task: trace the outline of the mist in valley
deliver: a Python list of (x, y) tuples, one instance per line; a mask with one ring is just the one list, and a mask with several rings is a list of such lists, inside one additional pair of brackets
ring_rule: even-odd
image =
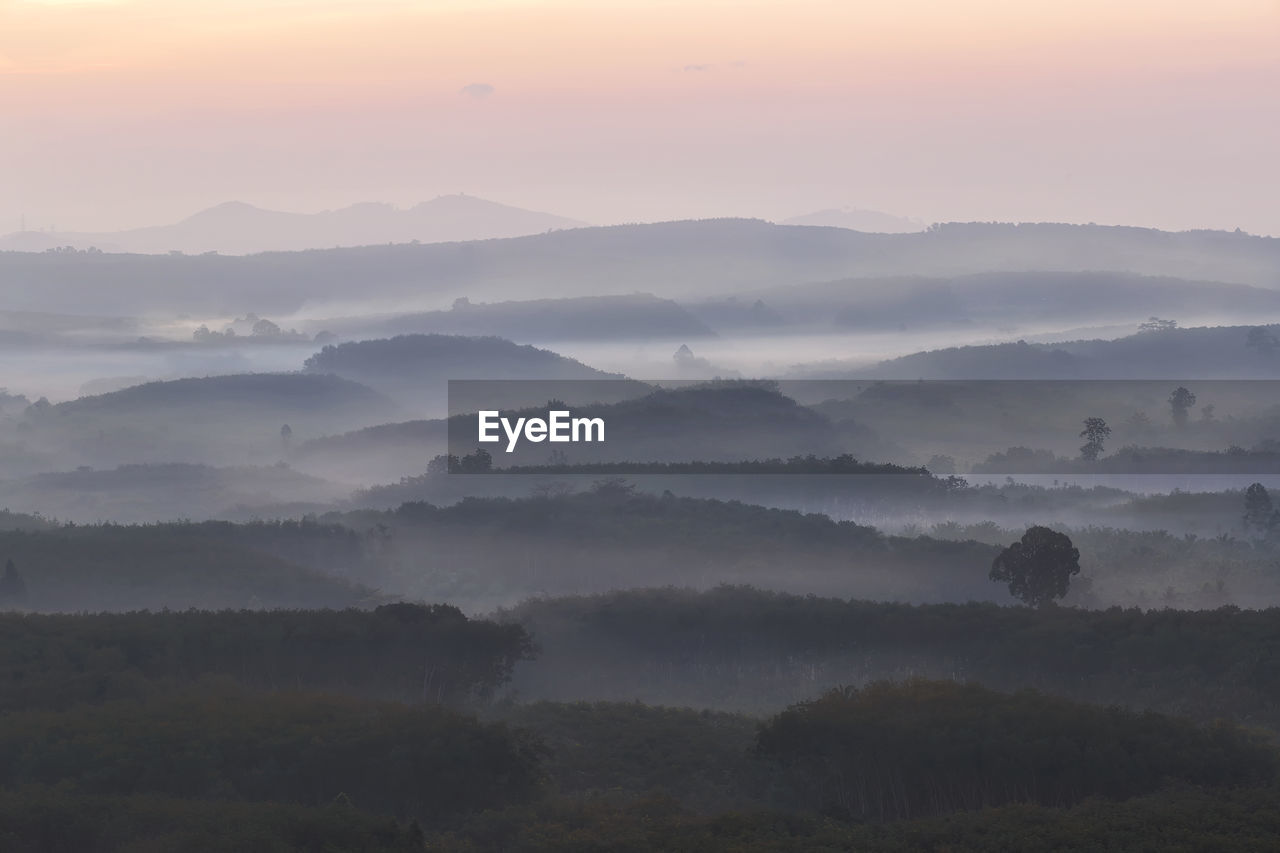
[[(760, 750), (807, 762), (774, 741), (802, 708), (832, 706), (833, 721), (928, 712), (930, 731), (971, 703), (1008, 703), (1012, 730), (1034, 726), (1029, 694), (1086, 728), (1105, 725), (1095, 706), (1126, 708), (1124, 744), (1150, 737), (1156, 724), (1193, 745), (1210, 719), (1275, 730), (1269, 650), (1241, 668), (1236, 644), (1273, 631), (1280, 600), (1280, 302), (1241, 261), (1206, 249), (1197, 270), (1239, 283), (1166, 277), (1189, 263), (1179, 234), (1171, 258), (1147, 247), (1114, 272), (1062, 271), (1061, 256), (1016, 255), (1021, 272), (978, 273), (981, 253), (944, 229), (945, 250), (881, 255), (874, 275), (860, 256), (706, 241), (706, 223), (669, 223), (626, 256), (585, 253), (594, 235), (616, 253), (619, 231), (586, 229), (472, 244), (412, 245), (227, 257), (0, 254), (0, 269), (19, 270), (28, 305), (2, 317), (0, 423), (0, 628), (41, 651), (27, 690), (0, 694), (15, 731), (57, 741), (59, 725), (127, 746), (86, 760), (152, 768), (152, 738), (123, 720), (180, 721), (186, 742), (260, 743), (269, 728), (274, 758), (203, 770), (210, 783), (174, 782), (180, 809), (222, 808), (219, 789), (321, 809), (310, 789), (274, 769), (307, 758), (363, 778), (347, 727), (372, 755), (409, 748), (441, 761), (431, 730), (464, 744), (455, 772), (477, 774), (476, 789), (403, 797), (426, 784), (409, 770), (394, 790), (368, 781), (355, 788), (373, 815), (410, 815), (438, 836), (484, 810), (577, 808), (605, 790), (622, 805), (657, 787), (696, 814), (782, 808), (807, 821), (823, 797)], [(605, 425), (603, 442), (480, 444), (478, 411), (535, 419), (558, 407)], [(1066, 561), (1046, 598), (999, 573), (1034, 541), (1050, 541)], [(1268, 790), (1270, 750), (1234, 733), (1228, 749), (1248, 791)], [(722, 780), (669, 772), (673, 758), (626, 749), (633, 738), (691, 748)], [(810, 249), (868, 237), (789, 225), (778, 239)], [(190, 284), (150, 303), (152, 263), (191, 273)], [(61, 767), (39, 757), (15, 784), (63, 779)], [(143, 781), (111, 795), (138, 809), (155, 787)], [(201, 722), (215, 707), (235, 724), (219, 729)], [(1203, 779), (1197, 758), (1168, 772)], [(1162, 781), (1133, 789), (1164, 803)], [(957, 768), (955, 792), (981, 782)], [(91, 808), (108, 793), (82, 785)], [(116, 292), (111, 311), (92, 292)]]
[(122, 2), (0, 4), (0, 87), (19, 132), (0, 137), (14, 176), (0, 245), (0, 847), (18, 853), (281, 850), (387, 853), (586, 850), (801, 851), (1271, 849), (1280, 803), (1280, 256), (1270, 176), (1274, 15), (1238, 5), (1136, 18), (1120, 8), (881, 9), (808, 3), (670, 9), (553, 3), (180, 5)]

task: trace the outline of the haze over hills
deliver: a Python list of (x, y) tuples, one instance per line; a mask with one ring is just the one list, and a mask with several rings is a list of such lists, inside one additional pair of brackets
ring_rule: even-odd
[(3, 191), (0, 195), (0, 853), (654, 851), (696, 853), (1280, 852), (1280, 247), (1277, 0), (1161, 4), (1156, 15), (1119, 3), (629, 2), (168, 2), (146, 0), (0, 0)]
[(917, 353), (865, 367), (842, 365), (838, 362), (800, 366), (793, 371), (792, 378), (959, 379), (1271, 379), (1280, 378), (1280, 349), (1276, 326), (1224, 326), (1148, 331), (1114, 340), (1087, 340), (1035, 345), (1022, 341), (994, 345), (954, 347)]
[[(517, 344), (498, 337), (470, 337), (458, 335), (414, 334), (326, 346), (305, 361), (305, 370), (312, 374), (330, 374), (365, 384), (393, 397), (410, 412), (442, 414), (447, 410), (449, 380), (617, 380), (625, 378), (620, 374), (604, 372), (546, 349)], [(620, 382), (597, 383), (616, 394)]]
[(228, 202), (203, 210), (177, 223), (108, 233), (18, 232), (0, 237), (0, 250), (39, 251), (67, 245), (81, 250), (93, 247), (108, 252), (153, 254), (165, 252), (243, 254), (393, 243), (465, 241), (531, 235), (554, 229), (581, 227), (584, 223), (547, 213), (526, 210), (462, 194), (441, 196), (403, 210), (384, 203), (362, 203), (312, 214), (267, 210), (241, 202)]
[(126, 465), (106, 470), (88, 469), (44, 473), (28, 478), (0, 481), (0, 502), (11, 510), (38, 513), (45, 517), (78, 523), (139, 523), (196, 518), (223, 518), (238, 508), (292, 503), (313, 505), (345, 497), (351, 489), (300, 473), (284, 465), (225, 467), (172, 463), (145, 465)]
[(215, 465), (271, 464), (279, 460), (295, 435), (297, 440), (397, 419), (404, 411), (386, 397), (361, 384), (332, 375), (295, 373), (230, 375), (152, 382), (97, 396), (83, 397), (52, 406), (42, 399), (0, 425), (0, 437), (18, 451), (0, 458), (8, 475), (31, 473), (26, 467), (12, 472), (12, 466), (40, 459), (46, 471), (64, 471), (81, 465), (104, 467), (129, 464), (186, 462)]
[(541, 341), (641, 339), (654, 340), (714, 337), (713, 331), (673, 300), (639, 294), (475, 303), (464, 297), (457, 298), (450, 310), (402, 314), (386, 317), (324, 320), (325, 328), (340, 335), (389, 335), (419, 333), (434, 333), (493, 336), (523, 341)]
[(1021, 271), (985, 273), (945, 278), (912, 277), (862, 278), (764, 289), (687, 304), (689, 311), (715, 329), (787, 331), (862, 331), (920, 329), (964, 326), (1010, 330), (1017, 327), (1062, 330), (1071, 325), (1142, 323), (1152, 317), (1189, 318), (1198, 322), (1256, 322), (1280, 320), (1280, 290), (1217, 282), (1115, 272), (1065, 272)]
[(783, 285), (861, 277), (913, 275), (931, 277), (1019, 271), (1074, 272), (1109, 270), (1280, 288), (1280, 240), (1227, 232), (1164, 232), (1138, 228), (1041, 224), (948, 224), (911, 234), (868, 234), (837, 228), (775, 225), (758, 220), (728, 219), (573, 229), (510, 239), (457, 243), (385, 245), (248, 256), (153, 256), (71, 253), (0, 253), (0, 279), (11, 284), (11, 310), (98, 313), (116, 316), (155, 312), (280, 315), (305, 309), (319, 317), (356, 313), (352, 308), (405, 310), (445, 308), (461, 295), (479, 301), (636, 293), (686, 300)]
[[(500, 383), (482, 405), (520, 416), (546, 412), (547, 399), (556, 399), (569, 404), (575, 416), (604, 419), (608, 425), (607, 440), (591, 444), (574, 444), (565, 452), (573, 463), (755, 459), (816, 453), (830, 455), (852, 451), (866, 458), (883, 458), (894, 446), (853, 421), (833, 421), (779, 393), (768, 383), (738, 382), (698, 383), (666, 390), (634, 382), (569, 382), (536, 383), (531, 390), (518, 383)], [(289, 459), (318, 475), (352, 482), (364, 472), (366, 482), (422, 473), (433, 456), (449, 452), (462, 457), (477, 448), (476, 407), (451, 401), (452, 412), (470, 412), (445, 419), (421, 420), (375, 426), (311, 440), (299, 446)], [(492, 446), (495, 467), (545, 464), (550, 448), (542, 443), (523, 443), (509, 453), (497, 445)], [(612, 394), (611, 398), (595, 395), (600, 402), (590, 402), (596, 391)]]

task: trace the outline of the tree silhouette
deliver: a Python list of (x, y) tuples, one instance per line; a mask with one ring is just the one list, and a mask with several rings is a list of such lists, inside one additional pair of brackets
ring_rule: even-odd
[(492, 470), (492, 455), (483, 448), (478, 448), (473, 453), (463, 456), (459, 462), (458, 471), (462, 473), (484, 473)]
[(992, 581), (1007, 583), (1011, 594), (1031, 606), (1042, 607), (1066, 595), (1072, 576), (1080, 572), (1079, 553), (1066, 535), (1042, 526), (1033, 526), (1026, 531), (1019, 542), (1012, 543), (994, 559), (989, 576)]
[(1103, 450), (1103, 442), (1111, 433), (1111, 429), (1101, 417), (1090, 417), (1084, 420), (1084, 429), (1079, 436), (1086, 439), (1086, 444), (1081, 447), (1081, 457), (1088, 461), (1095, 461)]
[(1184, 387), (1180, 386), (1173, 391), (1169, 400), (1173, 421), (1178, 428), (1186, 427), (1189, 409), (1196, 403), (1196, 395)]
[(1252, 527), (1264, 533), (1269, 531), (1280, 524), (1280, 515), (1275, 511), (1272, 500), (1266, 488), (1260, 483), (1253, 483), (1245, 490), (1245, 512), (1243, 518), (1243, 523), (1246, 530)]
[(27, 591), (26, 584), (11, 558), (5, 564), (4, 573), (0, 580), (0, 600), (20, 600), (26, 597)]
[(434, 457), (429, 461), (426, 470), (428, 474), (454, 473), (458, 470), (460, 463), (459, 457), (454, 454), (442, 454)]
[(277, 337), (281, 335), (282, 331), (280, 327), (272, 321), (265, 319), (259, 319), (253, 325), (251, 329), (251, 334), (256, 337)]
[(1246, 347), (1265, 357), (1271, 357), (1280, 346), (1280, 342), (1266, 326), (1250, 328), (1247, 336)]

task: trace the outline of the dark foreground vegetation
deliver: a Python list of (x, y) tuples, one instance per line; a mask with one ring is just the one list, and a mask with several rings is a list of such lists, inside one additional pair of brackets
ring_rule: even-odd
[(1228, 607), (1207, 611), (1003, 607), (987, 604), (917, 606), (789, 595), (741, 587), (724, 587), (701, 593), (680, 589), (645, 590), (531, 601), (502, 615), (527, 627), (542, 648), (538, 660), (518, 666), (514, 683), (526, 696), (633, 700), (767, 713), (840, 684), (922, 676), (976, 682), (1004, 690), (1032, 687), (1082, 701), (1153, 709), (1206, 721), (1222, 718), (1280, 730), (1280, 608), (1254, 611)]
[(24, 708), (64, 709), (78, 704), (150, 696), (161, 690), (186, 688), (212, 675), (227, 678), (246, 688), (327, 690), (375, 698), (456, 703), (487, 697), (508, 679), (516, 662), (533, 654), (532, 640), (520, 625), (469, 619), (451, 605), (390, 604), (371, 611), (205, 611), (69, 615), (7, 615), (0, 619), (0, 710)]
[[(667, 590), (532, 602), (495, 620), (469, 619), (451, 606), (395, 604), (368, 611), (203, 611), (90, 615), (6, 614), (0, 618), (0, 843), (5, 851), (269, 851), (708, 850), (717, 851), (1085, 849), (1259, 849), (1280, 826), (1276, 708), (1280, 615), (1276, 611), (1152, 612), (874, 604), (725, 588), (706, 593)], [(515, 702), (509, 692), (574, 669), (584, 691), (605, 682), (606, 660), (618, 681), (696, 682), (689, 695), (752, 679), (763, 696), (795, 696), (755, 715), (614, 701)], [(1215, 701), (1197, 709), (1166, 701), (1191, 681)], [(949, 667), (942, 680), (921, 680), (910, 672)], [(1094, 695), (1095, 705), (1062, 697)]]

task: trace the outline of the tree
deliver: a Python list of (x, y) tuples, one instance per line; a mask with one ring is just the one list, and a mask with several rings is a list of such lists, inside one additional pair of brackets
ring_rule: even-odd
[(255, 322), (251, 328), (251, 334), (256, 337), (278, 337), (282, 334), (282, 330), (278, 325), (271, 321), (266, 319), (260, 319)]
[(453, 473), (457, 471), (460, 465), (460, 461), (458, 456), (454, 454), (446, 455), (442, 454), (434, 457), (428, 462), (426, 473), (431, 474)]
[(1007, 583), (1010, 593), (1030, 606), (1043, 607), (1066, 595), (1072, 577), (1080, 572), (1079, 552), (1066, 535), (1042, 526), (1033, 526), (1026, 531), (1019, 542), (1012, 543), (994, 559), (989, 576), (992, 581)]
[(8, 559), (5, 564), (4, 573), (0, 580), (0, 600), (20, 600), (26, 597), (27, 591), (25, 582), (12, 560)]
[(483, 448), (478, 448), (473, 453), (463, 456), (460, 460), (458, 468), (459, 473), (484, 473), (492, 470), (492, 455)]
[(283, 424), (280, 430), (280, 433), (282, 445), (285, 450), (288, 450), (293, 432), (291, 428), (288, 424)]
[(1247, 336), (1246, 347), (1253, 350), (1263, 357), (1271, 357), (1280, 346), (1280, 342), (1266, 326), (1259, 326), (1250, 329)]
[(956, 474), (956, 461), (952, 456), (939, 454), (935, 454), (929, 460), (926, 465), (926, 469), (932, 474), (936, 476), (950, 476)]
[(1096, 460), (1103, 450), (1103, 442), (1112, 433), (1111, 429), (1101, 417), (1090, 417), (1084, 420), (1084, 429), (1079, 436), (1086, 439), (1086, 444), (1081, 447), (1081, 455), (1083, 459), (1091, 462)]
[(1243, 518), (1243, 524), (1246, 530), (1252, 527), (1263, 533), (1268, 532), (1280, 524), (1280, 513), (1277, 513), (1267, 489), (1260, 483), (1253, 483), (1245, 490), (1245, 510)]
[(598, 498), (609, 500), (620, 500), (633, 497), (636, 492), (636, 485), (620, 477), (610, 477), (593, 482), (589, 490), (590, 494)]
[(1186, 426), (1189, 409), (1196, 403), (1196, 396), (1182, 385), (1173, 391), (1169, 400), (1173, 420), (1176, 426), (1181, 428)]

